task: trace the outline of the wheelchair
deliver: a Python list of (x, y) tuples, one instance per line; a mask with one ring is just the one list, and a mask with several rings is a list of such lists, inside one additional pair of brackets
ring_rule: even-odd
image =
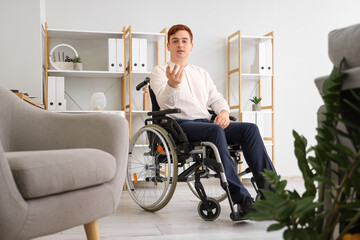
[[(231, 198), (224, 170), (218, 150), (214, 144), (210, 142), (189, 142), (185, 134), (178, 123), (166, 114), (171, 114), (180, 113), (180, 109), (161, 110), (157, 103), (156, 98), (150, 86), (150, 79), (146, 78), (144, 81), (137, 85), (136, 90), (140, 90), (144, 86), (149, 85), (149, 89), (152, 106), (152, 111), (148, 113), (149, 118), (145, 119), (145, 125), (133, 135), (129, 145), (129, 157), (127, 169), (126, 180), (127, 187), (130, 195), (137, 204), (142, 208), (148, 211), (157, 211), (165, 207), (172, 197), (176, 187), (177, 182), (186, 182), (191, 190), (200, 200), (197, 210), (200, 217), (206, 221), (214, 221), (220, 214), (221, 208), (219, 203), (227, 198), (231, 209), (230, 218), (234, 221), (244, 220), (243, 215), (237, 211)], [(230, 154), (238, 168), (241, 163), (240, 157), (241, 149), (239, 145), (229, 146)], [(251, 182), (257, 194), (257, 198), (261, 195), (256, 184), (253, 176)], [(240, 177), (252, 171), (248, 168), (237, 175)]]

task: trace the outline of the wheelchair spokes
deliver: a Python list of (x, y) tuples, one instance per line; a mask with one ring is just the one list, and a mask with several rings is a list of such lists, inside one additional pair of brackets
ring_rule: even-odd
[(168, 137), (166, 133), (161, 127), (153, 125), (148, 125), (139, 130), (133, 137), (130, 143), (129, 150), (129, 161), (127, 171), (127, 185), (131, 196), (137, 204), (146, 210), (151, 211), (156, 211), (164, 207), (172, 197), (177, 181), (177, 158), (174, 147)]

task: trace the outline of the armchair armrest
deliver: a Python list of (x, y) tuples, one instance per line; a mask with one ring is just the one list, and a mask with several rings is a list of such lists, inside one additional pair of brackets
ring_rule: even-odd
[(30, 106), (26, 106), (22, 109), (19, 109), (13, 113), (12, 137), (10, 143), (10, 151), (52, 150), (57, 149), (82, 148), (93, 148), (102, 150), (111, 154), (117, 158), (119, 146), (129, 141), (129, 133), (127, 120), (119, 116), (110, 114), (74, 114), (54, 113), (36, 109)]
[(22, 226), (25, 222), (29, 207), (21, 195), (16, 185), (9, 166), (8, 161), (5, 156), (1, 141), (0, 142), (0, 222), (1, 222), (0, 226), (1, 238), (4, 239), (16, 239), (18, 235), (17, 229), (13, 226)]
[[(355, 67), (357, 68), (346, 69), (348, 70), (343, 71), (344, 75), (342, 87), (342, 91), (360, 88), (360, 67)], [(323, 96), (323, 85), (324, 81), (330, 76), (323, 76), (315, 79), (315, 83), (318, 89), (321, 96)]]

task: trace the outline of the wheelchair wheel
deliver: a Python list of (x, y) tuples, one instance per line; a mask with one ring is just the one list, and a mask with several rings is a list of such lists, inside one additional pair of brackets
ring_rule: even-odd
[(127, 186), (131, 197), (139, 206), (148, 211), (157, 211), (165, 207), (170, 200), (174, 192), (176, 186), (178, 174), (178, 163), (175, 149), (166, 131), (162, 127), (155, 125), (146, 125), (139, 130), (132, 138), (129, 145), (129, 156), (126, 179)]
[(221, 209), (219, 202), (212, 198), (207, 198), (207, 204), (206, 204), (201, 201), (198, 206), (198, 213), (201, 218), (206, 221), (212, 221), (216, 219), (220, 215)]
[[(226, 193), (224, 190), (221, 186), (220, 177), (216, 175), (215, 171), (214, 171), (210, 169), (205, 166), (203, 166), (204, 172), (204, 174), (202, 175), (200, 180), (207, 196), (214, 199), (219, 202), (224, 201), (227, 197)], [(191, 176), (187, 182), (188, 185), (190, 189), (196, 197), (200, 199), (200, 197), (197, 192), (195, 188), (195, 181), (194, 176)], [(189, 166), (184, 166), (184, 170)]]

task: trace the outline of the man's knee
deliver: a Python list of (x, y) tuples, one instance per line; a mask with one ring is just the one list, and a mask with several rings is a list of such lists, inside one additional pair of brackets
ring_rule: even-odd
[(259, 133), (259, 129), (257, 125), (253, 123), (243, 123), (246, 124), (246, 129), (251, 132), (254, 133)]
[(211, 135), (219, 136), (224, 135), (224, 131), (222, 127), (221, 126), (217, 124), (213, 124), (213, 126), (211, 126), (210, 131)]

